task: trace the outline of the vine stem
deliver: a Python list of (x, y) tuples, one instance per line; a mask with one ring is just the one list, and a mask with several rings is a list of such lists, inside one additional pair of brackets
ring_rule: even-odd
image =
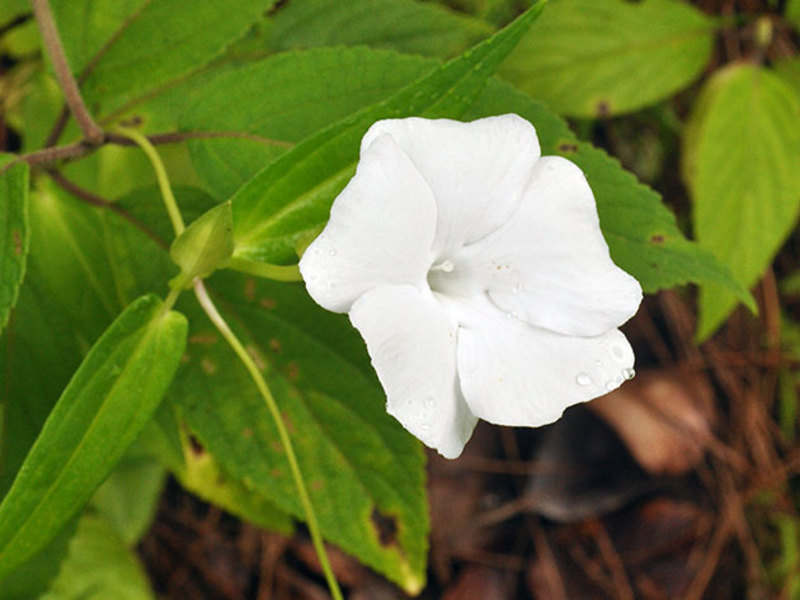
[(94, 145), (101, 144), (104, 140), (104, 133), (88, 111), (67, 60), (63, 45), (54, 20), (50, 5), (48, 0), (31, 0), (34, 13), (42, 37), (43, 43), (52, 62), (55, 73), (65, 97), (66, 102), (79, 125), (87, 141)]
[[(253, 359), (217, 309), (209, 295), (201, 278), (195, 278), (192, 282), (197, 300), (210, 320), (231, 347), (250, 375), (265, 403), (275, 423), (283, 447), (305, 516), (310, 535), (328, 586), (334, 600), (343, 600), (343, 596), (332, 570), (324, 545), (320, 529), (290, 437), (277, 404), (265, 380)], [(125, 128), (117, 128), (118, 133), (134, 141), (146, 153), (156, 173), (162, 196), (177, 236), (185, 230), (184, 222), (170, 185), (168, 176), (158, 152), (146, 137), (137, 131)], [(185, 275), (181, 275), (175, 281), (165, 302), (165, 307), (172, 307), (186, 284)]]
[(136, 130), (122, 127), (118, 127), (116, 131), (121, 135), (130, 139), (134, 142), (144, 151), (151, 163), (155, 172), (157, 180), (165, 205), (177, 237), (181, 235), (185, 229), (185, 225), (170, 184), (166, 170), (158, 152), (150, 141), (143, 134)]
[(196, 278), (193, 285), (196, 297), (209, 318), (237, 355), (246, 368), (263, 398), (275, 422), (290, 468), (306, 518), (309, 531), (326, 580), (334, 600), (344, 600), (331, 568), (323, 542), (318, 522), (286, 427), (276, 402), (265, 380), (253, 359), (216, 308), (201, 279)]

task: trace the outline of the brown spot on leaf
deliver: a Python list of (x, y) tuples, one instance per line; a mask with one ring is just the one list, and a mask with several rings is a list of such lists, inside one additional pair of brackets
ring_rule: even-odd
[(212, 360), (208, 358), (204, 358), (201, 362), (201, 366), (204, 372), (209, 375), (213, 375), (217, 370), (217, 365)]
[(250, 278), (246, 278), (244, 286), (244, 295), (247, 300), (251, 302), (255, 300), (256, 283), (254, 279)]
[(242, 430), (242, 437), (246, 438), (247, 439), (252, 438), (253, 434), (253, 429), (249, 427), (247, 427)]
[(216, 342), (218, 338), (215, 334), (211, 333), (199, 333), (193, 335), (188, 338), (188, 342), (191, 344), (204, 345), (206, 346), (211, 345)]
[(383, 514), (377, 508), (372, 510), (371, 519), (372, 523), (375, 528), (380, 544), (385, 547), (395, 545), (398, 527), (395, 517)]
[(602, 118), (606, 118), (611, 116), (611, 108), (609, 102), (605, 100), (602, 100), (597, 103), (596, 108), (596, 113), (598, 117)]
[(183, 364), (190, 362), (191, 358), (189, 354), (185, 353), (181, 356), (180, 362)]
[(283, 412), (282, 417), (288, 433), (292, 434), (296, 433), (296, 428), (294, 424), (289, 415), (285, 412)]
[(565, 141), (558, 144), (557, 149), (560, 153), (565, 154), (571, 154), (577, 152), (578, 148), (577, 144), (573, 142), (569, 142)]
[(280, 342), (277, 338), (271, 338), (268, 343), (269, 348), (272, 352), (277, 354), (282, 351), (282, 346)]
[(262, 307), (267, 309), (269, 310), (273, 310), (276, 308), (277, 304), (275, 300), (270, 298), (262, 298), (259, 303)]
[(270, 443), (270, 445), (274, 452), (281, 454), (284, 453), (284, 448), (280, 441), (276, 440), (275, 440)]
[(271, 477), (275, 478), (280, 477), (282, 476), (282, 472), (281, 469), (277, 468), (273, 468), (270, 472)]
[(665, 240), (665, 236), (661, 234), (655, 234), (651, 236), (650, 241), (651, 244), (663, 244)]
[(190, 448), (193, 454), (200, 456), (204, 454), (205, 450), (203, 446), (197, 438), (193, 435), (189, 433), (188, 438)]
[(292, 381), (298, 380), (299, 375), (299, 367), (295, 361), (290, 361), (286, 366), (286, 376)]
[(246, 349), (248, 353), (251, 357), (259, 370), (264, 371), (268, 365), (261, 354), (260, 350), (254, 345), (248, 345)]
[(309, 488), (314, 491), (318, 491), (324, 487), (324, 482), (321, 480), (315, 480), (309, 483)]
[(14, 249), (14, 254), (19, 257), (23, 251), (23, 246), (21, 233), (17, 228), (12, 231), (12, 238)]

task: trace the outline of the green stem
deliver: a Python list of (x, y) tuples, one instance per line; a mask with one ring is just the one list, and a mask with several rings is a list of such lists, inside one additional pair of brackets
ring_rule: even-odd
[(309, 531), (326, 580), (334, 600), (343, 600), (342, 594), (331, 568), (323, 542), (318, 522), (286, 427), (276, 402), (265, 380), (253, 359), (217, 310), (201, 279), (194, 279), (194, 288), (197, 299), (209, 318), (237, 355), (247, 369), (263, 398), (275, 422), (290, 468), (306, 518)]
[(303, 280), (299, 270), (298, 265), (294, 265), (284, 266), (258, 262), (234, 256), (224, 265), (228, 268), (260, 277), (283, 282), (298, 282)]
[(123, 136), (128, 138), (141, 148), (147, 156), (151, 163), (155, 172), (160, 190), (177, 238), (185, 229), (185, 225), (172, 190), (163, 162), (153, 144), (142, 134), (137, 130), (121, 127), (117, 127), (116, 132)]

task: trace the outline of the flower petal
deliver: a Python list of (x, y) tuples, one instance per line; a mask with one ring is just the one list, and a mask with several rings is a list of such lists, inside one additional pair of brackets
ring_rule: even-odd
[(318, 238), (309, 246), (300, 262), (300, 269), (309, 293), (319, 305), (334, 312), (347, 312), (354, 301), (366, 291), (381, 285), (405, 283), (416, 285), (424, 282), (431, 259), (431, 247), (435, 236), (436, 207), (432, 192), (412, 163), (389, 135), (378, 137), (364, 149), (355, 175), (334, 202), (328, 224)]
[(387, 410), (412, 434), (447, 458), (457, 457), (470, 437), (477, 420), (469, 411), (459, 390), (456, 374), (456, 325), (429, 291), (423, 291), (411, 286), (386, 286), (369, 291), (355, 302), (350, 312), (350, 319), (366, 341), (368, 351), (379, 379), (387, 395)]
[(641, 287), (637, 281), (613, 263), (601, 232), (594, 198), (581, 169), (566, 159), (548, 156), (540, 159), (517, 211), (503, 227), (466, 250), (466, 260), (485, 282), (491, 298), (501, 309), (528, 323), (566, 334), (586, 336), (598, 335), (622, 324), (635, 314), (642, 299)]
[(540, 426), (557, 420), (567, 407), (602, 395), (618, 387), (625, 380), (633, 376), (634, 354), (625, 336), (616, 328), (596, 337), (566, 336), (510, 318), (490, 305), (464, 318), (459, 333), (457, 360), (461, 388), (470, 411), (479, 417), (495, 424), (523, 426)]
[(363, 139), (362, 147), (368, 147), (374, 139), (384, 134), (390, 134), (407, 154), (433, 190), (438, 208), (438, 225), (435, 247), (436, 255), (446, 257), (459, 247), (482, 238), (505, 222), (516, 208), (531, 171), (541, 153), (533, 125), (516, 115), (508, 114), (465, 123), (444, 119), (431, 120), (418, 118), (379, 121), (372, 126)]

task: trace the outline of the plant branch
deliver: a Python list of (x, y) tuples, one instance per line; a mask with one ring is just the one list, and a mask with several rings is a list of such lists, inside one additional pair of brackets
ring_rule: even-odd
[(104, 133), (94, 120), (87, 109), (79, 90), (77, 83), (70, 69), (48, 0), (31, 0), (35, 15), (42, 37), (44, 45), (51, 60), (58, 80), (65, 97), (66, 102), (89, 143), (95, 145), (101, 144), (104, 139)]
[(209, 318), (243, 363), (263, 398), (276, 425), (297, 490), (300, 502), (306, 517), (309, 532), (332, 596), (336, 600), (342, 600), (343, 597), (331, 568), (324, 545), (319, 526), (285, 423), (275, 400), (264, 378), (253, 359), (216, 308), (201, 279), (197, 278), (194, 282), (195, 295)]
[[(120, 37), (140, 15), (143, 10), (153, 0), (145, 0), (118, 28), (88, 62), (81, 72), (78, 78), (78, 83), (81, 84), (85, 81), (108, 51), (118, 40)], [(63, 132), (68, 122), (69, 114), (68, 106), (64, 106), (60, 112), (46, 141), (45, 147), (50, 147), (55, 145)]]

